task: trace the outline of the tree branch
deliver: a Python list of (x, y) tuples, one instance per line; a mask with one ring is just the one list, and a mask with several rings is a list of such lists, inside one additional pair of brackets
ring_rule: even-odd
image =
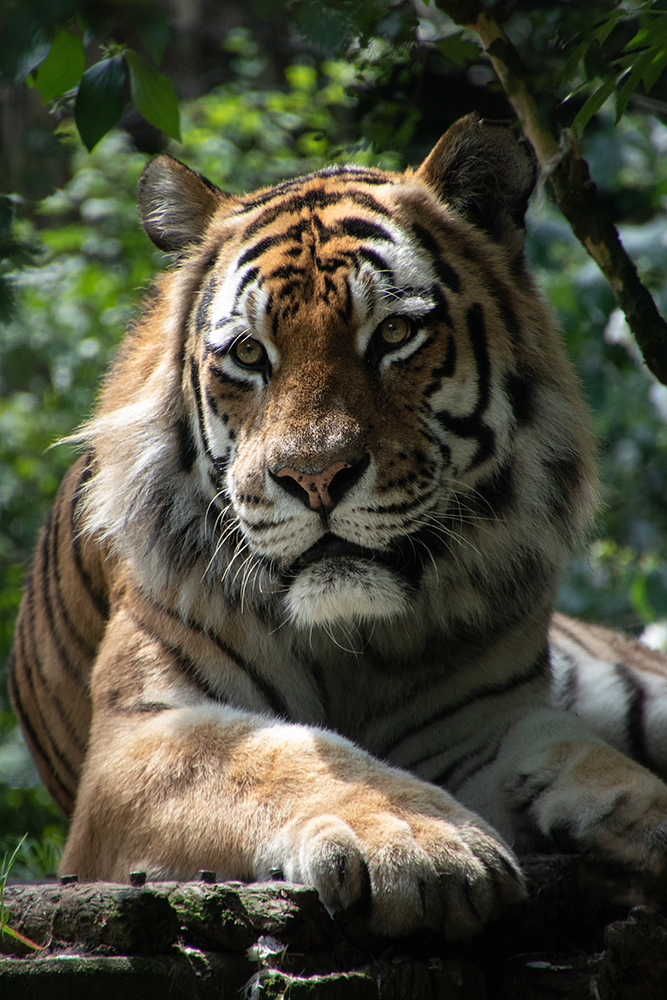
[(617, 303), (623, 311), (650, 370), (663, 384), (667, 384), (667, 324), (658, 312), (650, 293), (640, 280), (635, 266), (623, 247), (616, 229), (601, 205), (586, 162), (581, 156), (575, 135), (567, 131), (559, 145), (548, 128), (541, 122), (536, 103), (526, 84), (526, 74), (518, 53), (499, 24), (485, 13), (479, 0), (436, 0), (436, 6), (458, 24), (473, 30), (479, 35), (505, 92), (517, 115), (524, 133), (534, 148), (541, 168), (551, 181), (559, 208), (570, 224), (575, 234), (607, 278)]

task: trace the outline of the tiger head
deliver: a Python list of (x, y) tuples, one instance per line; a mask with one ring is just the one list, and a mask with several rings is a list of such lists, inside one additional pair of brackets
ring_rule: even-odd
[(357, 166), (333, 167), (244, 196), (228, 195), (172, 158), (160, 155), (147, 166), (139, 185), (139, 204), (144, 226), (157, 246), (178, 256), (178, 266), (160, 280), (149, 310), (127, 338), (104, 391), (98, 413), (84, 432), (96, 456), (88, 498), (88, 528), (102, 535), (146, 586), (221, 589), (225, 601), (263, 605), (307, 628), (336, 620), (397, 619), (418, 607), (482, 618), (485, 604), (521, 607), (552, 592), (558, 565), (589, 511), (592, 451), (587, 418), (552, 321), (523, 265), (523, 217), (535, 177), (534, 158), (510, 128), (471, 116), (453, 125), (420, 167), (400, 174)]

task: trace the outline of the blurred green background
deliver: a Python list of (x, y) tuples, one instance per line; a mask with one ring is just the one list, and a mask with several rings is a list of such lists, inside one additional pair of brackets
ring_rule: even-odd
[[(51, 447), (90, 412), (104, 371), (153, 274), (169, 262), (143, 235), (136, 212), (135, 187), (151, 143), (119, 130), (111, 132), (89, 155), (81, 146), (71, 119), (65, 114), (56, 135), (39, 120), (28, 134), (33, 191), (0, 201), (0, 235), (4, 252), (0, 273), (10, 274), (15, 306), (0, 298), (4, 319), (0, 339), (0, 856), (27, 834), (12, 875), (37, 878), (54, 873), (66, 826), (40, 785), (10, 713), (2, 667), (9, 652), (22, 581), (39, 528), (73, 452), (69, 446)], [(226, 190), (247, 190), (335, 162), (360, 162), (392, 168), (418, 163), (449, 123), (475, 106), (497, 118), (508, 112), (487, 67), (466, 56), (465, 39), (424, 56), (400, 44), (400, 24), (392, 37), (378, 38), (342, 60), (315, 43), (278, 50), (250, 26), (231, 27), (216, 43), (222, 57), (222, 82), (200, 87), (201, 96), (181, 101), (183, 144), (170, 143), (169, 150)], [(558, 606), (564, 611), (664, 643), (667, 620), (667, 389), (646, 372), (606, 283), (549, 200), (548, 192), (540, 187), (529, 212), (528, 258), (560, 323), (593, 413), (600, 442), (602, 505), (589, 545), (574, 556), (562, 582)], [(583, 152), (623, 239), (664, 316), (667, 310), (667, 106), (631, 107), (619, 124), (604, 106), (584, 134)], [(544, 26), (540, 19), (526, 43), (537, 56)], [(59, 164), (49, 180), (39, 163)]]

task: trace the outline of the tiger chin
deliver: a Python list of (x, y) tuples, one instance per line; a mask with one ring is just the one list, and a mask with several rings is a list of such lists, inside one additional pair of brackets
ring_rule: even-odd
[(310, 629), (314, 626), (332, 625), (338, 622), (371, 622), (376, 619), (391, 619), (407, 614), (410, 609), (412, 590), (408, 582), (380, 562), (383, 555), (326, 535), (325, 540), (317, 543), (299, 561), (299, 570), (292, 576), (285, 602), (290, 619), (297, 627)]
[(377, 934), (402, 935), (430, 927), (448, 940), (469, 938), (525, 894), (517, 852), (570, 848), (639, 882), (665, 872), (667, 837), (667, 666), (664, 658), (618, 635), (552, 613), (561, 566), (586, 529), (595, 503), (594, 443), (579, 387), (549, 313), (525, 267), (523, 218), (537, 173), (530, 147), (507, 125), (470, 116), (452, 125), (418, 169), (394, 173), (361, 166), (335, 166), (249, 194), (231, 195), (165, 154), (149, 162), (139, 184), (139, 209), (147, 236), (175, 258), (118, 352), (93, 415), (76, 436), (84, 453), (66, 476), (38, 541), (17, 624), (9, 675), (12, 703), (45, 785), (71, 824), (60, 870), (87, 879), (127, 880), (136, 868), (160, 878), (186, 879), (207, 868), (223, 879), (282, 877), (315, 886), (330, 912), (358, 905)]

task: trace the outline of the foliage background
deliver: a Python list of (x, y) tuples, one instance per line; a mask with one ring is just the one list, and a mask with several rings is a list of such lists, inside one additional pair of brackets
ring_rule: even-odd
[[(22, 581), (37, 532), (73, 453), (67, 446), (50, 447), (89, 413), (102, 375), (153, 273), (169, 262), (140, 231), (135, 204), (135, 184), (146, 159), (125, 132), (113, 131), (89, 154), (82, 148), (70, 119), (60, 127), (60, 155), (67, 154), (69, 181), (38, 203), (4, 202), (16, 208), (14, 265), (31, 257), (34, 263), (16, 273), (12, 283), (21, 306), (0, 334), (0, 664), (8, 655)], [(472, 41), (455, 33), (430, 48), (428, 56), (403, 44), (401, 19), (345, 59), (336, 59), (319, 43), (304, 46), (278, 67), (248, 28), (228, 30), (222, 43), (227, 81), (182, 106), (182, 143), (169, 147), (177, 156), (228, 190), (247, 190), (336, 161), (356, 161), (394, 168), (418, 162), (449, 123), (473, 107), (503, 107), (488, 69), (471, 50)], [(541, 188), (529, 213), (528, 258), (557, 314), (593, 412), (600, 443), (602, 500), (595, 533), (586, 549), (576, 554), (563, 580), (559, 600), (561, 610), (638, 634), (650, 626), (648, 636), (659, 641), (667, 623), (667, 388), (656, 383), (640, 362), (606, 283)], [(617, 125), (612, 102), (599, 108), (583, 137), (583, 151), (626, 244), (663, 313), (667, 315), (667, 109), (657, 99), (651, 107), (633, 102)], [(21, 877), (53, 873), (66, 828), (41, 787), (16, 729), (3, 684), (0, 695), (0, 855), (28, 832), (15, 871)], [(520, 5), (513, 31), (536, 66), (545, 59), (557, 14), (524, 12)], [(453, 99), (435, 113), (429, 89), (437, 75)], [(428, 44), (434, 25), (425, 17), (422, 34)], [(557, 95), (558, 82), (552, 72), (549, 85)]]

